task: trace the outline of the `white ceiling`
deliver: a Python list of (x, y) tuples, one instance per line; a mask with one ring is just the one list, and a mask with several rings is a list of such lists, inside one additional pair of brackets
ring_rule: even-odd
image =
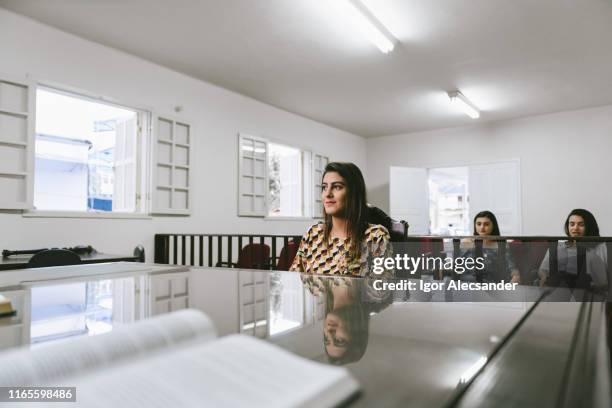
[[(385, 55), (338, 19), (326, 0), (0, 0), (0, 6), (80, 36), (124, 51), (281, 108), (365, 137), (370, 137), (499, 120), (608, 104), (612, 104), (612, 0), (364, 0), (370, 9), (399, 41), (394, 52)], [(451, 109), (445, 91), (459, 89), (482, 110), (482, 117), (476, 121)]]

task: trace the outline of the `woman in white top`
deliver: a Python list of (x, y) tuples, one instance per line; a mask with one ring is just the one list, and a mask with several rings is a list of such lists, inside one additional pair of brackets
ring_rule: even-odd
[[(582, 246), (586, 247), (585, 267), (586, 275), (582, 279), (578, 269), (578, 246), (575, 241), (570, 239), (566, 242), (559, 242), (557, 250), (558, 270), (561, 286), (591, 288), (598, 290), (605, 290), (608, 284), (607, 269), (607, 249), (605, 243), (589, 242), (582, 242)], [(599, 228), (592, 213), (583, 209), (573, 209), (565, 221), (565, 232), (568, 237), (600, 237)], [(538, 271), (541, 287), (547, 282), (550, 276), (549, 263), (549, 252), (547, 252)]]

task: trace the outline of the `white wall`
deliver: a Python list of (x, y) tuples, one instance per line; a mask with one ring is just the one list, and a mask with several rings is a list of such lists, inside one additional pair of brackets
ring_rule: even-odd
[(156, 232), (241, 233), (304, 233), (310, 221), (266, 221), (259, 219), (237, 217), (237, 133), (245, 132), (328, 154), (332, 160), (353, 161), (366, 172), (366, 152), (364, 139), (281, 110), (159, 66), (135, 57), (68, 34), (0, 8), (0, 73), (16, 76), (30, 75), (36, 79), (64, 85), (111, 98), (122, 103), (172, 114), (174, 106), (181, 105), (184, 110), (177, 116), (192, 123), (195, 132), (194, 151), (194, 211), (192, 217), (157, 217), (153, 220), (38, 219), (22, 218), (20, 213), (0, 213), (0, 249), (17, 249), (80, 244), (90, 244), (104, 252), (125, 253), (138, 244), (145, 244), (148, 260), (152, 260), (153, 237)]
[(368, 139), (367, 143), (369, 200), (387, 210), (389, 203), (389, 166), (411, 166), (424, 167), (471, 164), (519, 158), (521, 165), (522, 229), (524, 235), (563, 235), (563, 224), (570, 210), (577, 207), (591, 210), (596, 216), (602, 235), (612, 236), (612, 194), (611, 190), (612, 160), (612, 105), (595, 108), (558, 113), (466, 127), (430, 131)]

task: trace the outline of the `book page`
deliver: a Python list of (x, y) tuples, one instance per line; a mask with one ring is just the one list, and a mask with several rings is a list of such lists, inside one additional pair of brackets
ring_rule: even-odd
[(329, 366), (299, 357), (277, 346), (246, 335), (232, 335), (213, 342), (175, 349), (171, 352), (109, 368), (85, 377), (66, 378), (62, 383), (66, 386), (77, 386), (77, 406), (96, 406), (103, 407), (122, 406), (156, 408), (169, 407), (233, 407), (237, 406), (268, 407), (334, 406), (352, 396), (359, 388), (357, 383), (345, 368)]
[(61, 378), (110, 364), (121, 360), (138, 358), (147, 353), (152, 353), (170, 346), (195, 341), (201, 342), (216, 338), (216, 331), (210, 319), (198, 310), (186, 309), (130, 324), (117, 326), (110, 332), (94, 336), (70, 338), (47, 344), (42, 344), (32, 349), (20, 348), (0, 354), (1, 367), (0, 372), (0, 386), (53, 385)]

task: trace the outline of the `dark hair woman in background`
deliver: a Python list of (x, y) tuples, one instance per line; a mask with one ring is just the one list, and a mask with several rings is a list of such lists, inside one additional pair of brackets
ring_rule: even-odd
[[(599, 237), (600, 235), (598, 224), (594, 216), (590, 211), (583, 209), (573, 209), (566, 219), (564, 226), (564, 230), (567, 236), (586, 236)], [(594, 246), (597, 244), (589, 243), (590, 246)]]
[(500, 236), (500, 232), (498, 222), (494, 214), (490, 211), (480, 211), (475, 217), (473, 223), (474, 228), (473, 235), (476, 236), (480, 235), (485, 236), (485, 235), (492, 236)]
[[(459, 275), (461, 280), (471, 281), (494, 282), (502, 280), (510, 281), (514, 283), (520, 282), (520, 274), (513, 260), (508, 247), (505, 242), (505, 259), (500, 263), (498, 258), (499, 250), (499, 242), (495, 240), (484, 240), (482, 244), (482, 255), (484, 259), (484, 267), (482, 271), (474, 270), (466, 271), (463, 275)], [(474, 218), (473, 224), (474, 232), (474, 236), (500, 236), (500, 231), (498, 222), (494, 214), (490, 211), (480, 211)], [(476, 248), (472, 247), (465, 252), (462, 256), (474, 258), (478, 255), (476, 252)]]
[(337, 274), (357, 276), (370, 275), (368, 257), (390, 256), (391, 246), (388, 232), (382, 225), (368, 224), (367, 219), (368, 213), (364, 178), (358, 167), (352, 163), (331, 162), (327, 165), (323, 173), (321, 197), (324, 207), (324, 222), (313, 225), (302, 238), (298, 251), (290, 270), (300, 272), (324, 274)]
[[(558, 242), (557, 253), (559, 281), (552, 284), (573, 288), (577, 287), (585, 289), (605, 290), (607, 286), (607, 249), (604, 243), (590, 242), (582, 242), (578, 245), (571, 237), (600, 237), (598, 224), (594, 216), (590, 211), (583, 209), (573, 209), (567, 217), (564, 226), (565, 233), (570, 239), (566, 242)], [(549, 280), (549, 252), (547, 252), (540, 266), (538, 273), (540, 280), (540, 285), (544, 285)], [(578, 267), (578, 249), (579, 245), (586, 249), (586, 274), (580, 274)]]

